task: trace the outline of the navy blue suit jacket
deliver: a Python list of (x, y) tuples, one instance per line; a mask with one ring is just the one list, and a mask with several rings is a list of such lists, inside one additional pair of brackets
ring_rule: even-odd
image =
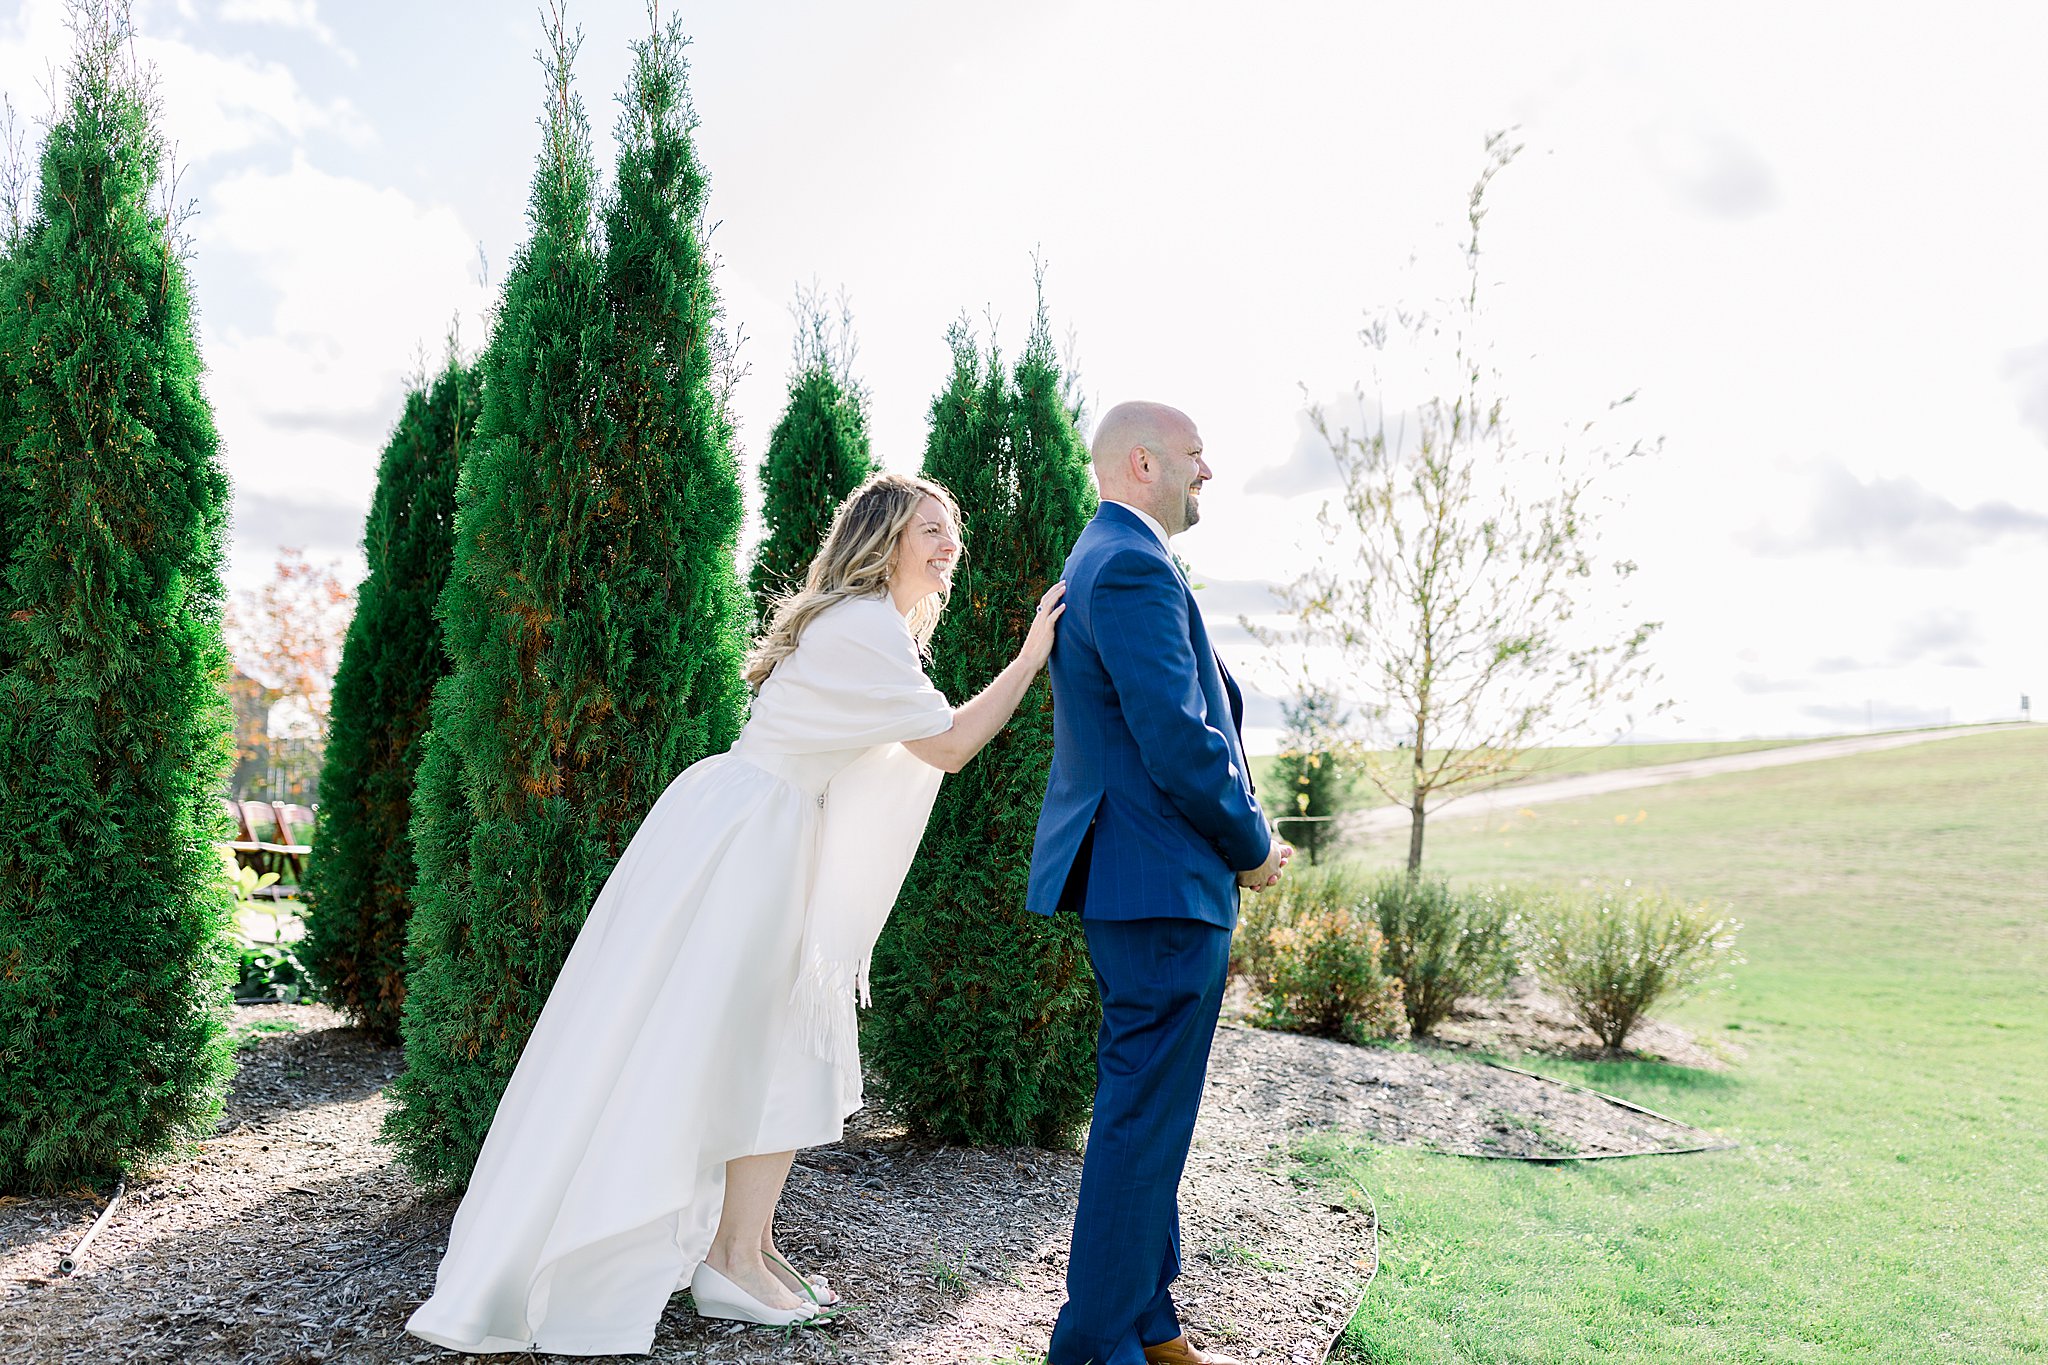
[(1231, 929), (1238, 913), (1237, 871), (1258, 868), (1268, 856), (1270, 836), (1245, 763), (1241, 738), (1242, 697), (1213, 651), (1193, 594), (1158, 538), (1129, 510), (1106, 502), (1080, 536), (1065, 564), (1066, 604), (1049, 665), (1054, 704), (1055, 749), (1033, 854), (1026, 908), (1048, 916), (1065, 907), (1099, 919), (1193, 918)]

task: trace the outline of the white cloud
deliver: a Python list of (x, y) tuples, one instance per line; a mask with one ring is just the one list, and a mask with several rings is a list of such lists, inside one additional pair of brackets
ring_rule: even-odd
[(1902, 665), (1922, 662), (1939, 654), (1942, 666), (1977, 666), (1974, 661), (1962, 663), (1956, 661), (1970, 659), (1967, 649), (1980, 643), (1980, 631), (1970, 612), (1954, 607), (1926, 610), (1900, 626), (1892, 653), (1892, 663)]
[(405, 381), (423, 350), (429, 366), (438, 363), (444, 333), (458, 320), (469, 350), (482, 342), (480, 317), (491, 295), (476, 279), (474, 236), (453, 209), (319, 169), (299, 153), (285, 171), (246, 170), (215, 183), (197, 227), (200, 272), (237, 273), (269, 294), (269, 317), (243, 316), (242, 326), (212, 328), (206, 340), (210, 392), (223, 436), (224, 454), (239, 486), (283, 500), (274, 504), (249, 496), (237, 532), (261, 561), (291, 518), (253, 514), (287, 504), (353, 509), (330, 512), (340, 526), (366, 509), (381, 448), (398, 414)]
[(1690, 206), (1708, 217), (1736, 219), (1754, 217), (1776, 208), (1781, 194), (1772, 168), (1747, 141), (1724, 128), (1664, 120), (1645, 129), (1642, 138), (1645, 152), (1655, 172)]
[(1742, 673), (1735, 676), (1734, 681), (1736, 688), (1743, 693), (1753, 695), (1764, 695), (1789, 692), (1803, 692), (1808, 687), (1804, 681), (1796, 679), (1777, 679), (1754, 673)]
[[(331, 134), (359, 147), (375, 140), (370, 124), (348, 98), (320, 101), (307, 92), (290, 69), (275, 61), (209, 51), (143, 28), (136, 36), (135, 52), (144, 65), (155, 67), (163, 104), (163, 134), (176, 146), (178, 163), (189, 168), (259, 146), (297, 143), (314, 133)], [(61, 74), (73, 47), (62, 0), (24, 0), (11, 26), (0, 26), (0, 82), (25, 117), (41, 118), (50, 111), (52, 99), (61, 96)]]
[(315, 560), (337, 555), (355, 557), (362, 539), (366, 509), (352, 503), (317, 499), (307, 500), (257, 491), (238, 491), (233, 508), (238, 537), (267, 555), (273, 547), (292, 547), (307, 551)]
[(73, 47), (62, 0), (24, 0), (11, 24), (0, 28), (0, 82), (22, 119), (32, 121), (44, 117), (61, 93), (62, 69)]
[[(813, 42), (792, 49), (770, 6), (708, 6), (692, 11), (692, 83), (730, 314), (754, 336), (736, 403), (754, 454), (780, 412), (789, 284), (815, 277), (853, 291), (878, 451), (896, 469), (917, 465), (952, 317), (997, 313), (1012, 358), (1030, 308), (1029, 247), (1043, 244), (1056, 334), (1075, 325), (1091, 408), (1138, 396), (1178, 403), (1198, 420), (1218, 479), (1182, 552), (1220, 590), (1292, 578), (1313, 552), (1330, 462), (1303, 434), (1301, 394), (1342, 395), (1371, 370), (1356, 333), (1369, 309), (1454, 287), (1401, 264), (1456, 244), (1483, 133), (1520, 120), (1530, 149), (1489, 195), (1486, 272), (1513, 418), (1530, 451), (1619, 392), (1640, 389), (1646, 431), (1670, 437), (1663, 457), (1631, 467), (1603, 520), (1613, 554), (1637, 560), (1640, 614), (1670, 622), (1655, 649), (1685, 707), (1657, 732), (1732, 735), (1852, 726), (1901, 714), (2008, 715), (2021, 691), (2048, 692), (2048, 639), (2030, 627), (2048, 570), (2047, 351), (2038, 300), (2048, 294), (2048, 179), (1986, 170), (2023, 164), (2048, 133), (2048, 105), (2031, 99), (2047, 11), (1945, 11), (1937, 23), (1868, 7), (1852, 16), (1738, 2), (1735, 12), (1624, 6), (1585, 26), (1524, 6), (1495, 6), (1478, 26), (1425, 7), (1280, 6), (1246, 34), (1240, 9), (1205, 0), (1007, 10), (880, 1), (815, 13)], [(141, 0), (141, 27), (165, 72), (166, 126), (194, 170), (204, 355), (251, 536), (362, 507), (412, 349), (460, 306), (474, 346), (484, 294), (470, 285), (475, 236), (502, 262), (519, 238), (535, 146), (534, 15), (478, 0), (416, 7), (396, 26), (307, 0)], [(0, 76), (28, 118), (44, 112), (35, 82), (69, 51), (61, 0), (0, 5)], [(640, 6), (598, 6), (577, 68), (601, 163)], [(1239, 680), (1279, 697), (1289, 689), (1279, 662), (1209, 611)], [(1171, 66), (1181, 88), (1235, 92), (1230, 100), (1134, 101), (1122, 77), (1132, 59)], [(1970, 612), (1975, 638), (1909, 650), (1917, 626), (1951, 607)], [(344, 83), (327, 47), (329, 26), (344, 31), (361, 63)], [(1765, 517), (1804, 552), (1760, 554), (1752, 530)], [(933, 112), (968, 105), (1000, 113), (970, 128)], [(465, 56), (458, 90), (436, 65), (455, 43)], [(1040, 98), (1053, 68), (1067, 74), (1060, 100)], [(1389, 405), (1413, 403), (1413, 384), (1389, 384)]]
[(1260, 618), (1285, 616), (1286, 607), (1276, 590), (1280, 585), (1268, 579), (1238, 580), (1215, 578), (1196, 573), (1190, 579), (1205, 619), (1213, 628), (1229, 621), (1233, 623), (1241, 616)]
[[(1248, 493), (1290, 497), (1312, 492), (1333, 493), (1342, 483), (1340, 471), (1329, 442), (1318, 429), (1306, 409), (1296, 413), (1296, 438), (1284, 460), (1252, 471), (1243, 486)], [(1360, 402), (1348, 394), (1332, 406), (1327, 419), (1339, 440), (1347, 428), (1354, 434), (1369, 430), (1364, 415), (1355, 411)]]
[(318, 15), (316, 0), (222, 0), (217, 13), (221, 20), (268, 25), (308, 32), (352, 67), (358, 63), (355, 55), (341, 43), (337, 35)]
[(2006, 375), (2017, 388), (2020, 413), (2027, 426), (2048, 441), (2048, 341), (2012, 352), (2006, 364)]
[(352, 146), (366, 146), (376, 141), (372, 127), (350, 100), (340, 97), (323, 102), (308, 94), (288, 67), (273, 61), (205, 51), (177, 41), (140, 35), (136, 45), (139, 57), (157, 67), (164, 101), (166, 134), (176, 144), (180, 164), (195, 165), (263, 145), (299, 145), (312, 133), (330, 133)]
[(1895, 563), (1956, 566), (2001, 538), (2010, 537), (2048, 545), (2048, 515), (1999, 499), (1965, 507), (1937, 493), (1913, 478), (1859, 477), (1838, 462), (1819, 469), (1813, 498), (1796, 529), (1754, 528), (1743, 534), (1746, 545), (1762, 553), (1779, 556), (1837, 549), (1880, 555)]

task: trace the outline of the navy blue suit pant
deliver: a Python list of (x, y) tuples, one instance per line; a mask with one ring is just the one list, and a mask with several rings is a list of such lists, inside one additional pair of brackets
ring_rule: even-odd
[(1175, 1338), (1181, 1331), (1168, 1288), (1180, 1269), (1178, 1190), (1195, 1125), (1227, 975), (1231, 932), (1194, 919), (1160, 918), (1120, 921), (1083, 918), (1084, 928), (1104, 1010), (1098, 1045), (1098, 1086), (1086, 1151), (1067, 1278), (1068, 1297), (1051, 1336), (1048, 1365), (1143, 1365), (1142, 1348)]

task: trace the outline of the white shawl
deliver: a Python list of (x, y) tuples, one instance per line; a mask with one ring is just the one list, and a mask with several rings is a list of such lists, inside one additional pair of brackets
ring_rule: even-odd
[(871, 954), (918, 847), (940, 784), (942, 772), (911, 755), (900, 742), (931, 737), (951, 728), (953, 708), (925, 676), (907, 623), (886, 598), (850, 600), (831, 607), (807, 624), (796, 649), (778, 664), (757, 698), (742, 747), (743, 755), (850, 755), (825, 786), (817, 828), (817, 853), (807, 905), (799, 971), (791, 1002), (799, 1036), (814, 1053), (838, 1067), (854, 1089), (859, 1084), (856, 1003), (868, 1004)]

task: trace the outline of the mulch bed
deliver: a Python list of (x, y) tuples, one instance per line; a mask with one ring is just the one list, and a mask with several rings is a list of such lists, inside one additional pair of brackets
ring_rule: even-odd
[[(459, 1359), (402, 1333), (403, 1321), (430, 1290), (454, 1202), (423, 1200), (390, 1151), (374, 1141), (401, 1054), (373, 1045), (321, 1006), (266, 1005), (237, 1010), (239, 1028), (298, 1028), (251, 1038), (219, 1133), (136, 1177), (75, 1277), (54, 1270), (105, 1202), (87, 1190), (50, 1198), (0, 1200), (0, 1359), (45, 1362), (189, 1361), (290, 1365), (327, 1360), (374, 1363)], [(1319, 1363), (1377, 1267), (1374, 1215), (1306, 1182), (1288, 1155), (1307, 1132), (1331, 1126), (1440, 1151), (1514, 1155), (1688, 1145), (1701, 1135), (1536, 1079), (1431, 1052), (1367, 1049), (1226, 1025), (1218, 1036), (1203, 1115), (1182, 1192), (1184, 1269), (1175, 1294), (1196, 1341), (1258, 1362)], [(800, 1265), (826, 1273), (852, 1306), (832, 1329), (786, 1333), (699, 1321), (678, 1295), (656, 1333), (655, 1358), (709, 1362), (819, 1361), (1017, 1364), (1038, 1359), (1063, 1294), (1066, 1244), (1079, 1177), (1079, 1154), (1032, 1149), (968, 1150), (918, 1143), (858, 1115), (842, 1143), (801, 1153), (779, 1223), (783, 1246)]]
[[(1502, 1055), (1527, 1054), (1571, 1057), (1580, 1060), (1613, 1060), (1618, 1055), (1604, 1048), (1595, 1034), (1576, 1021), (1563, 1001), (1541, 990), (1532, 977), (1516, 978), (1506, 995), (1498, 1000), (1465, 999), (1437, 1031), (1436, 1043), (1449, 1048), (1485, 1051)], [(1730, 1038), (1697, 1039), (1681, 1028), (1646, 1017), (1632, 1030), (1622, 1059), (1657, 1061), (1699, 1070), (1724, 1071), (1747, 1054)]]

